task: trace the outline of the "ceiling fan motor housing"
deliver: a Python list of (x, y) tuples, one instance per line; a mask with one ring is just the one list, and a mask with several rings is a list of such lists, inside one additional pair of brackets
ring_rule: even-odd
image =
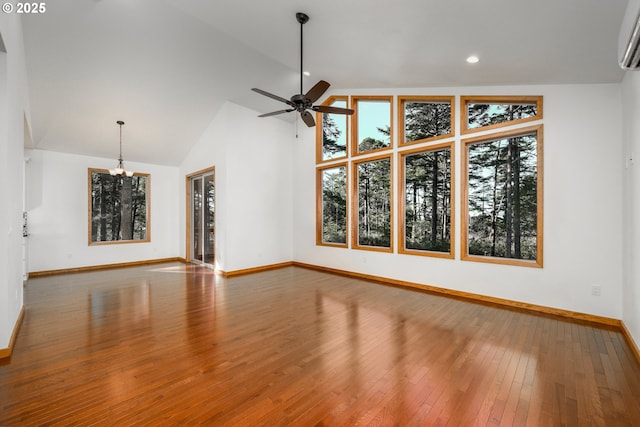
[(312, 107), (312, 102), (303, 94), (294, 94), (290, 99), (295, 105), (295, 107), (296, 111), (301, 112)]
[(296, 17), (297, 21), (301, 24), (305, 24), (309, 20), (309, 16), (306, 14), (301, 12), (297, 12), (299, 13), (296, 13)]

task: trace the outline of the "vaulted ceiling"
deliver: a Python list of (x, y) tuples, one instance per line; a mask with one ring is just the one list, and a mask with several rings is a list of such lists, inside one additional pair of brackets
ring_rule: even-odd
[[(46, 13), (22, 15), (30, 95), (32, 142), (35, 148), (111, 158), (117, 158), (118, 128), (115, 120), (124, 120), (123, 145), (125, 160), (177, 166), (226, 100), (263, 112), (280, 109), (283, 105), (250, 91), (253, 86), (287, 97), (299, 91), (299, 27), (294, 14), (300, 11), (311, 16), (304, 28), (305, 67), (312, 75), (305, 79), (305, 91), (319, 79), (329, 80), (333, 88), (413, 88), (482, 85), (510, 85), (620, 82), (624, 73), (618, 68), (617, 37), (628, 0), (332, 0), (314, 1), (292, 0), (58, 0), (46, 3)], [(474, 53), (481, 61), (471, 66), (464, 59)]]

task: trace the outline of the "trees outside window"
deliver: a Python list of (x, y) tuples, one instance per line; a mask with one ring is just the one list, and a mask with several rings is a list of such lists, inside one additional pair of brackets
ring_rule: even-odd
[(353, 240), (355, 248), (361, 248), (392, 251), (392, 225), (391, 156), (387, 155), (354, 162), (353, 195), (353, 201), (354, 205), (353, 212), (357, 214)]
[(399, 197), (400, 227), (400, 241), (399, 252), (408, 254), (429, 255), (452, 258), (454, 253), (453, 249), (454, 239), (452, 239), (453, 229), (453, 177), (452, 173), (453, 155), (453, 143), (449, 143), (418, 149), (401, 153), (400, 160), (400, 180), (403, 197)]
[(463, 248), (463, 259), (542, 267), (542, 125), (497, 134), (493, 134), (464, 141), (464, 169), (463, 173), (465, 197)]
[[(318, 245), (348, 247), (350, 239), (352, 248), (390, 252), (394, 252), (394, 232), (398, 231), (398, 253), (455, 259), (456, 187), (463, 190), (460, 199), (460, 256), (462, 260), (535, 267), (543, 266), (543, 155), (542, 96), (460, 96), (458, 101), (460, 126), (455, 123), (456, 96), (400, 95), (396, 100), (391, 96), (358, 96), (331, 96), (324, 105), (350, 106), (356, 112), (351, 116), (321, 114), (317, 120), (323, 124), (317, 132), (316, 240)], [(461, 161), (461, 183), (456, 182), (456, 161)], [(393, 105), (397, 108), (397, 135), (394, 134)], [(463, 139), (459, 136), (473, 133), (479, 136)], [(393, 165), (397, 160), (398, 174), (394, 176)], [(394, 211), (397, 207), (398, 221), (394, 224)], [(401, 141), (395, 147), (394, 137)]]
[(327, 245), (347, 247), (347, 223), (348, 219), (347, 200), (347, 168), (345, 162), (341, 164), (319, 169), (317, 171), (317, 190), (316, 194), (319, 196), (317, 202), (318, 207), (316, 211), (319, 216), (316, 221), (317, 227), (317, 244), (322, 245)]
[(400, 135), (399, 139), (401, 144), (407, 144), (431, 141), (444, 138), (451, 137), (454, 135), (454, 97), (432, 97), (410, 96), (402, 96), (398, 98), (399, 129)]
[(97, 169), (89, 169), (89, 245), (99, 244), (143, 242), (150, 242), (149, 221), (149, 199), (150, 175), (137, 173), (130, 177), (123, 175), (111, 176), (107, 170)]
[[(317, 128), (317, 140), (322, 141), (317, 146), (317, 163), (329, 161), (347, 157), (348, 125), (349, 116), (340, 114), (318, 113), (316, 122), (321, 124)], [(338, 96), (329, 98), (321, 104), (343, 108), (348, 108), (348, 97), (342, 97)]]
[(493, 129), (540, 119), (542, 118), (542, 96), (523, 96), (519, 97), (513, 96), (479, 96), (473, 97), (464, 95), (461, 99), (461, 110), (462, 134)]

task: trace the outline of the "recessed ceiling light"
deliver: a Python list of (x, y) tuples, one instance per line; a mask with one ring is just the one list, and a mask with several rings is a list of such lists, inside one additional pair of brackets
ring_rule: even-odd
[(304, 71), (303, 74), (308, 77), (309, 75), (310, 77), (310, 72), (306, 71)]
[(475, 64), (475, 63), (479, 62), (479, 58), (475, 55), (470, 55), (466, 60), (467, 62), (471, 64)]

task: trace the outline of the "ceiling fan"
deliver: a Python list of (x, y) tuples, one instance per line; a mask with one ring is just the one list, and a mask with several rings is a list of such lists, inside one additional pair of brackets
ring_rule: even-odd
[(300, 93), (293, 95), (289, 100), (257, 88), (252, 88), (252, 90), (258, 93), (289, 105), (289, 108), (260, 115), (257, 117), (267, 117), (295, 111), (299, 112), (302, 119), (307, 126), (311, 127), (315, 126), (315, 120), (309, 110), (322, 113), (341, 114), (345, 114), (350, 115), (354, 113), (352, 109), (320, 105), (313, 105), (325, 92), (331, 86), (328, 82), (321, 80), (317, 83), (305, 94), (303, 94), (303, 25), (309, 20), (309, 16), (304, 13), (298, 12), (295, 17), (300, 24)]

